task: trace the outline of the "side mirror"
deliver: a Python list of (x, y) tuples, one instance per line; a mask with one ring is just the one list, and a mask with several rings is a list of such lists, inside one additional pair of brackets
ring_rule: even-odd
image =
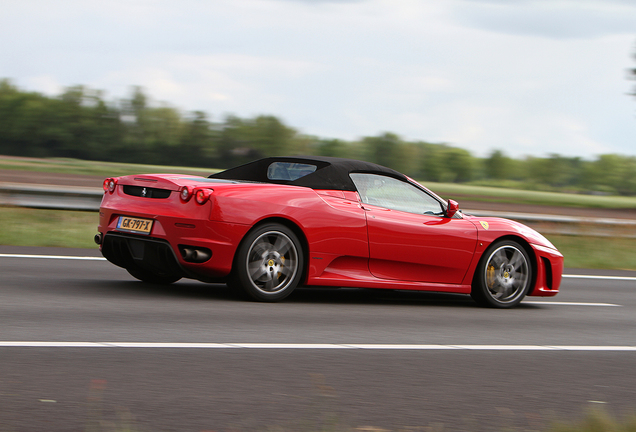
[(455, 201), (451, 199), (449, 199), (447, 203), (446, 216), (446, 217), (451, 218), (456, 214), (459, 209), (459, 204)]

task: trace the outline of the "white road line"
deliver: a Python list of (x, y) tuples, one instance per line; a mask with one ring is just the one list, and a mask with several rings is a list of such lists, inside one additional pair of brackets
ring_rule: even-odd
[(0, 254), (0, 258), (15, 258), (38, 259), (55, 259), (78, 260), (86, 260), (101, 261), (105, 261), (106, 259), (102, 257), (75, 256), (68, 256), (46, 255), (39, 255), (17, 254)]
[(577, 306), (583, 306), (606, 307), (622, 307), (622, 305), (605, 303), (592, 303), (570, 302), (566, 302), (544, 301), (523, 301), (522, 305), (523, 304), (546, 305), (554, 305)]
[(0, 341), (0, 348), (5, 347), (65, 348), (131, 348), (154, 349), (279, 349), (323, 350), (330, 349), (393, 350), (448, 350), (511, 351), (621, 351), (636, 352), (636, 346), (593, 346), (583, 345), (579, 346), (573, 345), (447, 345), (425, 344), (310, 344), (272, 343), (174, 343), (152, 342), (66, 342), (22, 341)]
[(570, 278), (591, 279), (614, 280), (636, 281), (636, 277), (618, 276), (612, 276), (590, 275), (577, 275), (565, 274), (561, 276), (564, 278)]

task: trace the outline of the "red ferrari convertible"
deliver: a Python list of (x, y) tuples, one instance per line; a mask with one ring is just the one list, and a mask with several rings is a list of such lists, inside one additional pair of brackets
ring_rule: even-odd
[(445, 201), (429, 190), (397, 171), (368, 162), (328, 157), (269, 157), (205, 177), (174, 174), (133, 175), (106, 179), (96, 240), (106, 260), (125, 269), (135, 278), (152, 283), (171, 283), (185, 277), (208, 282), (224, 282), (257, 301), (279, 301), (286, 297), (298, 286), (328, 286), (431, 291), (469, 294), (480, 305), (504, 308), (515, 306), (526, 296), (554, 296), (559, 292), (564, 258), (547, 239), (532, 229), (512, 220), (469, 216), (458, 210), (458, 204), (452, 200)]

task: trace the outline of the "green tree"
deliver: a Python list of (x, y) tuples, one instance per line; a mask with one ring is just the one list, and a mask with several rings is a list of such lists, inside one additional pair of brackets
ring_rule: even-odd
[(184, 132), (182, 136), (178, 150), (179, 156), (179, 160), (182, 160), (184, 164), (195, 166), (212, 166), (218, 156), (216, 146), (215, 135), (212, 129), (212, 126), (205, 113), (201, 111), (195, 111), (193, 116), (184, 126)]
[(125, 134), (123, 139), (122, 147), (119, 151), (123, 160), (133, 162), (165, 164), (177, 164), (185, 158), (181, 156), (178, 148), (186, 129), (181, 114), (177, 109), (166, 104), (156, 107), (149, 106), (147, 97), (141, 87), (133, 87), (130, 99), (122, 101), (122, 112), (125, 122)]
[(472, 155), (467, 150), (451, 147), (446, 148), (444, 153), (445, 169), (443, 181), (450, 182), (467, 182), (473, 180), (473, 171), (474, 167)]
[(395, 134), (391, 133), (385, 133), (376, 137), (366, 137), (362, 140), (362, 144), (366, 152), (366, 159), (372, 162), (400, 171), (404, 171), (405, 159), (404, 144), (400, 138)]
[(614, 154), (600, 155), (597, 159), (586, 166), (584, 178), (582, 182), (584, 186), (591, 190), (609, 193), (617, 193), (627, 195), (636, 193), (636, 157), (626, 157)]
[(425, 181), (440, 182), (444, 181), (446, 168), (444, 159), (444, 155), (447, 145), (439, 144), (421, 143), (420, 146), (419, 167), (418, 176)]
[(484, 165), (486, 177), (493, 179), (499, 180), (510, 179), (512, 164), (512, 159), (508, 157), (500, 150), (494, 150), (485, 161)]
[(61, 156), (88, 159), (107, 159), (111, 153), (111, 146), (121, 140), (122, 135), (121, 122), (118, 110), (107, 105), (103, 99), (102, 91), (88, 89), (83, 86), (68, 87), (58, 99), (60, 103), (54, 103), (56, 110), (56, 123), (64, 130), (61, 134), (62, 138), (55, 153)]
[(293, 153), (297, 132), (293, 129), (286, 126), (274, 116), (259, 116), (253, 119), (244, 120), (234, 116), (230, 116), (226, 119), (219, 138), (219, 163), (221, 167), (227, 167), (245, 163), (258, 158), (268, 156), (278, 156)]
[(294, 129), (290, 128), (285, 125), (277, 118), (273, 116), (259, 116), (249, 123), (251, 138), (254, 149), (258, 151), (261, 155), (268, 156), (281, 156), (293, 151), (292, 145), (293, 139), (297, 133)]
[(345, 142), (341, 140), (337, 139), (332, 139), (328, 140), (317, 140), (316, 145), (316, 154), (320, 156), (339, 157), (350, 157), (349, 152), (349, 145)]

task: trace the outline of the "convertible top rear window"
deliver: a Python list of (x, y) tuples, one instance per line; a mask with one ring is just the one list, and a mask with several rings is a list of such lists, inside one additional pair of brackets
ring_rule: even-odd
[(294, 185), (316, 189), (356, 191), (356, 187), (348, 175), (353, 172), (369, 172), (387, 175), (406, 181), (407, 179), (403, 174), (388, 168), (372, 163), (348, 159), (330, 157), (312, 156), (308, 157), (299, 156), (295, 157), (271, 157), (258, 160), (211, 175), (209, 178)]
[(288, 180), (293, 181), (312, 173), (316, 171), (317, 167), (316, 165), (300, 163), (286, 162), (274, 162), (268, 166), (267, 176), (269, 180)]

